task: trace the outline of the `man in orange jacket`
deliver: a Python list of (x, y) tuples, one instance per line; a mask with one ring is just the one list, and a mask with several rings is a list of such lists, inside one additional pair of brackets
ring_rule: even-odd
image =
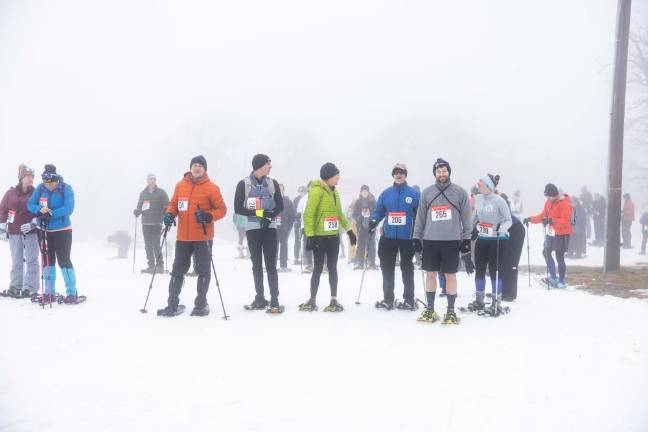
[[(561, 194), (558, 190), (556, 186), (550, 183), (545, 186), (544, 194), (547, 198), (542, 212), (537, 215), (525, 218), (523, 222), (527, 227), (529, 222), (536, 224), (543, 223), (545, 230), (545, 239), (543, 251), (543, 255), (547, 265), (549, 276), (545, 282), (550, 286), (557, 288), (566, 288), (565, 280), (566, 266), (564, 256), (569, 244), (569, 238), (572, 233), (572, 213), (573, 211), (570, 197), (566, 194)], [(558, 278), (556, 278), (556, 266), (551, 253), (555, 251), (556, 259), (558, 263)]]
[(211, 182), (207, 174), (207, 163), (205, 158), (201, 155), (193, 158), (190, 164), (190, 172), (185, 173), (183, 179), (176, 185), (173, 196), (167, 207), (163, 222), (167, 228), (175, 224), (176, 215), (178, 217), (177, 230), (177, 240), (175, 248), (175, 259), (173, 265), (169, 287), (168, 304), (166, 308), (158, 310), (158, 315), (167, 316), (174, 316), (184, 311), (184, 306), (179, 305), (179, 296), (184, 280), (184, 276), (190, 267), (192, 254), (195, 254), (195, 268), (198, 275), (197, 284), (197, 294), (191, 315), (198, 316), (205, 316), (209, 314), (209, 308), (206, 298), (211, 276), (211, 252), (214, 229), (213, 223), (226, 215), (227, 209), (218, 186)]

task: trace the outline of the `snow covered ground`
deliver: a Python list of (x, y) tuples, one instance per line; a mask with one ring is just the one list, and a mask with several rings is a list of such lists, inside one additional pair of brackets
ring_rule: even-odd
[[(213, 314), (201, 319), (186, 314), (172, 319), (156, 318), (155, 309), (165, 305), (168, 275), (157, 278), (149, 304), (149, 314), (140, 314), (150, 276), (131, 274), (131, 260), (109, 260), (115, 251), (77, 242), (72, 250), (81, 292), (89, 301), (79, 306), (58, 305), (43, 309), (26, 300), (0, 299), (0, 431), (171, 431), (186, 430), (271, 431), (391, 430), (416, 431), (648, 431), (648, 301), (594, 296), (577, 290), (547, 291), (536, 285), (527, 288), (526, 275), (520, 275), (519, 295), (509, 315), (494, 319), (463, 314), (460, 327), (417, 323), (417, 313), (374, 310), (373, 303), (382, 296), (380, 272), (368, 272), (361, 306), (354, 305), (361, 274), (341, 263), (339, 298), (347, 311), (339, 314), (297, 312), (297, 305), (308, 297), (308, 276), (297, 271), (280, 275), (281, 300), (288, 310), (279, 316), (241, 310), (253, 297), (249, 260), (235, 260), (233, 243), (215, 242), (216, 266), (230, 319), (224, 322), (214, 284), (208, 295)], [(471, 300), (473, 283), (461, 273), (458, 306)], [(188, 278), (180, 299), (190, 308), (195, 294), (195, 279)], [(9, 257), (7, 246), (0, 247), (0, 276), (8, 279)], [(328, 288), (325, 276), (319, 294), (319, 305), (326, 305)], [(417, 296), (422, 297), (421, 276), (416, 274)], [(440, 299), (437, 310), (445, 309), (445, 300)]]

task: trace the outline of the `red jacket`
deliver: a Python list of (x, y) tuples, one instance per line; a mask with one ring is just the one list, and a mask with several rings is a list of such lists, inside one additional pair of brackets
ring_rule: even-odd
[(206, 224), (207, 232), (207, 239), (212, 240), (214, 236), (214, 222), (222, 218), (226, 215), (227, 209), (218, 186), (211, 182), (207, 174), (195, 183), (190, 172), (186, 172), (182, 180), (176, 185), (173, 196), (168, 205), (166, 211), (178, 217), (177, 228), (177, 240), (182, 241), (205, 241), (205, 236), (202, 227), (196, 220), (195, 213), (199, 207), (202, 211), (211, 213), (213, 217), (213, 223)]
[(545, 203), (543, 211), (539, 214), (530, 218), (531, 223), (542, 223), (543, 218), (551, 218), (553, 221), (553, 228), (555, 229), (556, 235), (571, 235), (573, 231), (573, 227), (571, 221), (573, 210), (570, 197), (566, 194), (554, 201), (547, 199)]
[[(16, 235), (21, 233), (20, 230), (20, 226), (31, 221), (36, 215), (31, 214), (27, 208), (27, 204), (33, 193), (35, 187), (31, 186), (24, 193), (14, 187), (10, 188), (6, 193), (0, 203), (0, 222), (8, 222), (8, 233)], [(9, 222), (13, 219), (13, 223)]]

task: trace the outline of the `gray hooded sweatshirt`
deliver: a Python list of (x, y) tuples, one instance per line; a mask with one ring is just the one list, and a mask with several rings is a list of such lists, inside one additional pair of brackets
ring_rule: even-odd
[[(476, 197), (475, 209), (476, 207), (475, 221), (478, 231), (478, 238), (487, 240), (500, 238), (501, 239), (508, 238), (508, 230), (512, 224), (511, 213), (505, 199), (494, 193), (486, 195), (480, 194)], [(496, 229), (499, 224), (499, 230)]]
[(423, 191), (421, 197), (416, 217), (413, 235), (413, 239), (440, 241), (458, 241), (471, 238), (472, 224), (471, 205), (467, 192), (459, 186), (449, 181), (443, 185), (437, 182)]

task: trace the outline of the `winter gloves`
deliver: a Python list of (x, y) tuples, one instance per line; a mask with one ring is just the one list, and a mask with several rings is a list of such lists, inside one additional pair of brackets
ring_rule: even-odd
[(142, 211), (138, 209), (135, 209), (134, 208), (133, 213), (136, 218), (140, 216), (142, 213)]
[(175, 225), (175, 216), (170, 213), (166, 213), (163, 220), (166, 227), (170, 227), (173, 225)]
[(23, 224), (20, 226), (20, 230), (24, 236), (25, 235), (27, 234), (31, 231), (38, 226), (38, 222), (37, 218), (33, 218), (30, 222)]
[(355, 246), (357, 243), (357, 238), (355, 234), (354, 234), (352, 230), (348, 230), (347, 233), (351, 246)]
[(531, 218), (527, 217), (523, 219), (522, 223), (526, 226), (528, 227), (529, 224), (531, 220)]
[(464, 254), (470, 253), (471, 249), (471, 240), (469, 239), (464, 239), (460, 247), (460, 251), (463, 255)]
[(315, 248), (317, 247), (317, 242), (315, 237), (307, 237), (305, 247), (307, 251), (311, 251)]
[(552, 218), (548, 217), (544, 217), (546, 218), (543, 218), (542, 222), (544, 226), (551, 225), (553, 225), (553, 222)]
[(415, 252), (418, 253), (422, 252), (423, 250), (423, 245), (420, 239), (413, 239), (412, 242), (413, 247)]
[(202, 211), (203, 210), (198, 209), (195, 213), (195, 217), (198, 224), (207, 224), (212, 222), (213, 220), (213, 216), (211, 213)]
[(0, 241), (7, 241), (8, 239), (7, 224), (5, 223), (0, 223)]
[(369, 228), (369, 233), (374, 233), (376, 228), (378, 224), (378, 222), (374, 220), (370, 220), (368, 228)]
[(464, 264), (465, 268), (467, 274), (470, 275), (474, 273), (475, 267), (473, 261), (472, 261), (470, 252), (466, 252), (468, 253), (462, 253), (461, 258)]

